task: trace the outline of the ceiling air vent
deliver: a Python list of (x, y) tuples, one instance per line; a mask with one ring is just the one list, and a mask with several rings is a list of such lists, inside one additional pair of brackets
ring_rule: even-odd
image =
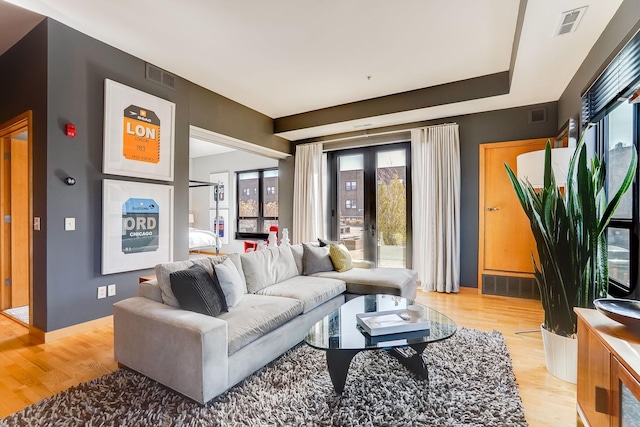
[(146, 79), (157, 83), (171, 89), (175, 89), (175, 81), (176, 77), (173, 75), (151, 64), (146, 63)]
[(563, 12), (560, 18), (554, 35), (557, 36), (567, 34), (575, 31), (583, 16), (588, 6), (584, 6), (584, 7), (573, 9), (569, 11)]

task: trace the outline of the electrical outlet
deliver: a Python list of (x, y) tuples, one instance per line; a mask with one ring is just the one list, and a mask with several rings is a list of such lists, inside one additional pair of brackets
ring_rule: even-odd
[(99, 299), (103, 299), (107, 297), (107, 286), (99, 286), (98, 289), (97, 298)]
[(107, 296), (111, 297), (116, 295), (116, 284), (109, 284), (107, 288)]

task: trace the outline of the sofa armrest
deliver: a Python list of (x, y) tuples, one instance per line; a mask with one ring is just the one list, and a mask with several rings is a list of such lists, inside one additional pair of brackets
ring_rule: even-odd
[(375, 267), (375, 265), (373, 262), (365, 260), (352, 260), (354, 268), (359, 268), (370, 269)]
[(132, 297), (113, 304), (114, 330), (114, 351), (116, 361), (157, 381), (199, 402), (204, 403), (227, 389), (228, 375), (228, 361), (227, 324), (223, 320), (198, 313), (175, 308), (143, 297)]

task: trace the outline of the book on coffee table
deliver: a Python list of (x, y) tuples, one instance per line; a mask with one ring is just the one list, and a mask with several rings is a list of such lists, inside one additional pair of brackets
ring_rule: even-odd
[(407, 332), (429, 329), (430, 323), (428, 319), (422, 319), (415, 322), (411, 322), (409, 317), (404, 309), (387, 311), (362, 313), (356, 314), (356, 318), (358, 323), (369, 335), (374, 336)]

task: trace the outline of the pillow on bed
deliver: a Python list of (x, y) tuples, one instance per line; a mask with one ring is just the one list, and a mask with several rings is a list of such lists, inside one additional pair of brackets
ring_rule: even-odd
[(329, 248), (325, 247), (317, 247), (303, 242), (303, 254), (302, 258), (303, 272), (304, 275), (309, 275), (320, 272), (330, 271), (334, 271), (334, 266), (329, 255)]
[(189, 268), (172, 272), (169, 276), (172, 290), (179, 303), (181, 308), (192, 311), (213, 316), (217, 316), (223, 311), (227, 311), (227, 305), (220, 285), (216, 277), (211, 277), (205, 268), (199, 264), (195, 264)]

